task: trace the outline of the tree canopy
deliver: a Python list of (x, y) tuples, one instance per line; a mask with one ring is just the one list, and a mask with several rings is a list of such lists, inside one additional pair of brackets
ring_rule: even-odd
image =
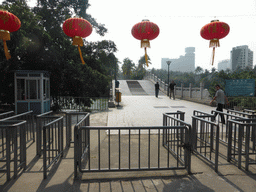
[(82, 65), (77, 48), (72, 46), (71, 39), (65, 35), (62, 29), (62, 23), (67, 19), (75, 15), (82, 17), (88, 20), (99, 35), (103, 36), (107, 31), (104, 25), (99, 23), (90, 15), (85, 12), (90, 5), (87, 0), (39, 0), (36, 6), (32, 8), (28, 7), (26, 0), (6, 0), (0, 6), (0, 8), (8, 11), (16, 15), (21, 20), (21, 28), (16, 32), (11, 33), (11, 40), (7, 42), (8, 48), (11, 54), (12, 58), (7, 61), (4, 54), (2, 42), (0, 45), (0, 68), (1, 90), (0, 101), (11, 103), (15, 100), (9, 95), (14, 92), (13, 73), (14, 70), (46, 70), (50, 72), (51, 76), (51, 96), (72, 96), (93, 97), (107, 95), (109, 86), (115, 67), (118, 69), (118, 60), (115, 55), (117, 49), (115, 44), (112, 40), (107, 40), (95, 42), (89, 42), (84, 39), (84, 46), (81, 48), (84, 60), (86, 64)]

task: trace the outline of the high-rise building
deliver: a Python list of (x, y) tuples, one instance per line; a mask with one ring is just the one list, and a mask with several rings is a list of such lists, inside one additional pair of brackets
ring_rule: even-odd
[(228, 69), (230, 69), (230, 60), (228, 59), (224, 60), (223, 60), (218, 63), (218, 71), (224, 70), (224, 71)]
[(194, 72), (195, 68), (195, 47), (188, 47), (186, 48), (185, 49), (185, 53), (184, 57), (183, 55), (181, 56), (177, 59), (162, 58), (161, 65), (161, 69), (168, 70), (168, 67), (166, 61), (171, 61), (170, 68), (170, 70), (174, 71), (187, 72)]
[(247, 67), (252, 68), (253, 68), (253, 51), (250, 50), (247, 45), (242, 45), (244, 46), (240, 46), (234, 47), (230, 53), (230, 60), (231, 70), (235, 70), (239, 67), (241, 67), (243, 69)]

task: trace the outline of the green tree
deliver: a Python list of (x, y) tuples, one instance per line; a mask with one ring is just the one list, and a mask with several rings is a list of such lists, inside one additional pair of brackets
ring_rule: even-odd
[(199, 74), (203, 73), (203, 67), (202, 69), (199, 65), (195, 70), (196, 75), (197, 74)]
[(19, 0), (21, 1), (4, 1), (0, 8), (8, 11), (16, 15), (21, 21), (21, 27), (18, 31), (11, 33), (11, 40), (7, 42), (8, 48), (10, 52), (12, 57), (7, 61), (5, 57), (2, 44), (0, 50), (0, 73), (1, 85), (0, 93), (1, 91), (0, 99), (2, 102), (13, 103), (14, 101), (14, 93), (13, 70), (18, 70), (23, 68), (29, 65), (40, 68), (42, 65), (41, 60), (41, 56), (44, 52), (44, 48), (43, 43), (45, 41), (47, 42), (49, 38), (48, 34), (45, 32), (43, 27), (41, 23), (41, 18), (32, 12), (27, 5), (25, 1)]
[(135, 68), (135, 64), (128, 58), (125, 58), (123, 61), (122, 69), (124, 78), (127, 79), (131, 79), (132, 73), (133, 73)]
[[(12, 103), (14, 100), (10, 96), (14, 89), (13, 84), (13, 75), (12, 70), (23, 69), (30, 70), (48, 70), (51, 75), (51, 95), (56, 96), (60, 95), (85, 96), (93, 97), (108, 94), (109, 81), (115, 67), (118, 67), (118, 61), (114, 54), (117, 49), (113, 41), (89, 42), (84, 41), (86, 45), (81, 48), (86, 65), (82, 65), (78, 53), (77, 48), (71, 45), (71, 39), (63, 33), (61, 26), (63, 22), (72, 15), (71, 9), (75, 2), (57, 0), (53, 1), (39, 0), (37, 6), (31, 9), (27, 6), (26, 1), (18, 0), (20, 1), (7, 0), (1, 6), (1, 8), (9, 11), (18, 16), (22, 23), (20, 30), (11, 34), (11, 40), (7, 43), (12, 56), (10, 60), (6, 62), (2, 46), (0, 56), (1, 90), (1, 101), (5, 101)], [(106, 30), (103, 25), (94, 24), (100, 35), (104, 35)]]
[[(146, 63), (145, 56), (141, 56), (143, 57), (140, 57), (137, 67), (136, 65), (134, 71), (132, 75), (132, 79), (140, 80), (143, 79), (146, 73), (146, 69), (145, 68), (147, 67)], [(150, 59), (148, 56), (148, 63), (150, 63), (151, 65)]]

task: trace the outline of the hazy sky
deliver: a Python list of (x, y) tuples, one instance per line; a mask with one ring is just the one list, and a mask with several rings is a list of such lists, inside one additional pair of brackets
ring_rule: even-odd
[[(118, 49), (116, 55), (121, 63), (126, 56), (137, 64), (140, 57), (144, 55), (144, 51), (140, 46), (140, 41), (135, 39), (131, 34), (132, 26), (144, 19), (148, 19), (158, 25), (160, 29), (160, 33), (158, 37), (150, 42), (152, 47), (148, 49), (148, 54), (152, 62), (151, 68), (161, 68), (161, 58), (177, 58), (181, 55), (185, 55), (185, 47), (195, 47), (196, 62), (196, 67), (199, 66), (205, 69), (213, 68), (210, 62), (213, 48), (209, 48), (209, 42), (200, 36), (200, 30), (206, 24), (215, 19), (225, 22), (230, 26), (230, 33), (224, 38), (220, 40), (220, 46), (216, 50), (214, 67), (217, 68), (218, 61), (226, 59), (230, 59), (230, 52), (233, 46), (248, 45), (250, 49), (254, 52), (254, 64), (256, 64), (256, 0), (216, 0), (212, 1), (206, 0), (139, 0), (131, 0), (127, 1), (115, 0), (89, 0), (90, 6), (87, 12), (96, 18), (98, 23), (103, 23), (108, 30), (108, 32), (103, 38), (94, 32), (86, 39), (89, 41), (97, 41), (105, 39), (114, 41)], [(27, 0), (31, 2), (36, 0)]]

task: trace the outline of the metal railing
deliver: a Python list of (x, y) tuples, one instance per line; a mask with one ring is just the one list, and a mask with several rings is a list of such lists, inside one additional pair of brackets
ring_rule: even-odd
[[(79, 156), (79, 152), (82, 151), (82, 152), (89, 148), (89, 143), (90, 137), (89, 139), (89, 134), (88, 130), (81, 132), (85, 135), (82, 135), (80, 140), (79, 142), (74, 142), (74, 163), (75, 177), (77, 177), (77, 172)], [(75, 125), (74, 130), (74, 141), (76, 141), (77, 138), (78, 140), (78, 131), (81, 127), (86, 126), (90, 126), (90, 120), (89, 115), (91, 114), (88, 114), (85, 116)], [(75, 137), (76, 135), (76, 139)]]
[(44, 113), (36, 116), (36, 138), (37, 136), (36, 143), (36, 154), (40, 157), (43, 151), (43, 126), (49, 123), (54, 120), (58, 119), (61, 116), (55, 116), (53, 115), (53, 111), (49, 111), (49, 112)]
[[(215, 118), (214, 119), (219, 126), (220, 130), (220, 137), (219, 137), (222, 142), (228, 143), (228, 128), (227, 124), (226, 124), (228, 120), (233, 119), (247, 119), (243, 117), (243, 116), (231, 114), (232, 113), (227, 113), (214, 110), (211, 111), (212, 115), (213, 113), (216, 114), (214, 113), (220, 114)], [(225, 124), (223, 123), (221, 123), (221, 115), (223, 115), (223, 117), (225, 120)]]
[(90, 113), (85, 112), (81, 112), (69, 111), (64, 113), (66, 113), (66, 146), (70, 147), (70, 143), (74, 143), (74, 139), (72, 139), (72, 127), (75, 123), (75, 126), (89, 126), (90, 124)]
[(247, 109), (243, 109), (243, 112), (250, 113), (248, 114), (256, 115), (256, 111), (254, 110)]
[(214, 115), (209, 113), (197, 110), (194, 110), (193, 112), (193, 116), (194, 116), (205, 119), (206, 120), (210, 121), (214, 121)]
[(66, 109), (73, 110), (78, 110), (79, 112), (91, 110), (89, 111), (101, 111), (108, 110), (108, 105), (109, 97), (96, 97), (92, 98), (86, 97), (78, 97), (62, 96), (58, 96), (60, 97), (53, 98), (53, 103), (58, 105), (58, 107), (62, 110), (68, 110)]
[(8, 117), (4, 118), (5, 119), (0, 119), (0, 122), (8, 120), (25, 120), (26, 122), (25, 126), (26, 128), (26, 142), (28, 143), (32, 141), (35, 142), (35, 128), (33, 111), (30, 111), (23, 113)]
[[(177, 164), (180, 159), (185, 165), (188, 171), (188, 173), (191, 173), (191, 148), (192, 150), (191, 143), (191, 125), (184, 122), (185, 112), (179, 111), (176, 112), (163, 114), (163, 126), (185, 126), (189, 135), (185, 135), (184, 130), (185, 129), (179, 129), (175, 130), (165, 129), (163, 131), (163, 146), (170, 152), (174, 153), (178, 157), (177, 160)], [(182, 143), (181, 145), (179, 144)]]
[(193, 116), (192, 117), (192, 135), (191, 133), (192, 139), (192, 144), (194, 152), (195, 152), (215, 165), (215, 172), (218, 172), (218, 167), (219, 147), (219, 128), (218, 124), (203, 118), (210, 118), (206, 115), (200, 115), (199, 117)]
[(0, 114), (0, 119), (3, 119), (11, 116), (14, 115), (14, 111), (10, 111), (6, 112)]
[(48, 178), (47, 177), (47, 170), (61, 157), (63, 157), (63, 136), (64, 138), (63, 129), (63, 117), (64, 116), (60, 117), (43, 126), (43, 169), (44, 179)]
[(250, 112), (245, 112), (234, 110), (229, 109), (228, 108), (227, 113), (233, 114), (237, 116), (239, 116), (243, 118), (252, 118), (250, 119), (255, 118), (256, 118), (256, 115), (254, 114), (248, 113)]
[(228, 152), (227, 157), (228, 155), (228, 161), (234, 160), (238, 162), (238, 168), (241, 169), (242, 163), (243, 161), (245, 164), (245, 169), (247, 172), (249, 168), (249, 164), (256, 164), (256, 119), (237, 119), (235, 120), (229, 120), (228, 123), (229, 129)]
[(0, 124), (0, 159), (1, 165), (0, 172), (5, 173), (6, 173), (6, 177), (8, 182), (11, 178), (11, 174), (13, 171), (13, 178), (16, 178), (19, 171), (26, 168), (26, 132), (25, 127), (26, 121), (19, 121), (15, 120), (9, 121), (5, 120), (7, 121), (1, 121)]
[[(184, 140), (176, 139), (175, 144), (183, 155), (187, 150), (182, 147), (190, 144), (188, 143), (189, 137), (189, 132), (187, 126), (167, 126), (145, 127), (94, 127), (83, 126), (79, 127), (76, 127), (75, 132), (76, 133), (75, 140), (75, 152), (74, 157), (75, 159), (74, 174), (77, 178), (78, 169), (81, 172), (103, 172), (126, 171), (139, 171), (162, 170), (170, 170), (187, 169), (187, 159), (184, 159), (185, 163), (180, 159), (180, 155), (174, 154), (162, 147), (161, 134), (161, 130), (169, 130), (169, 137), (174, 134), (176, 138), (181, 138), (180, 132), (184, 133)], [(108, 133), (106, 137), (106, 132)]]

